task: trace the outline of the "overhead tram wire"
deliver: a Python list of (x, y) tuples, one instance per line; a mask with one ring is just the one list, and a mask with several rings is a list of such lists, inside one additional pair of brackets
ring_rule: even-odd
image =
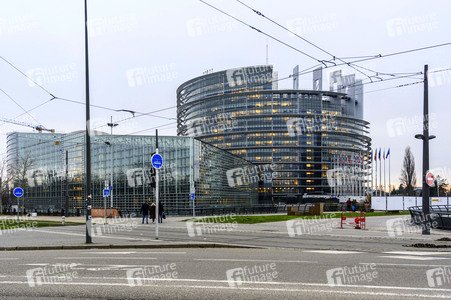
[(363, 75), (367, 77), (372, 81), (371, 77), (362, 71), (357, 69), (352, 65), (348, 63), (342, 59), (334, 55), (310, 41), (302, 37), (301, 36), (282, 25), (268, 17), (259, 11), (253, 8), (239, 0), (235, 0), (239, 3), (248, 8), (254, 12), (258, 15), (262, 17), (283, 29), (288, 32), (294, 35), (305, 42), (323, 52), (330, 56), (335, 60), (336, 59), (347, 65)]
[(51, 97), (56, 98), (54, 95), (41, 85), (36, 82), (36, 81), (31, 78), (18, 68), (2, 56), (0, 54), (0, 58), (13, 68), (24, 76), (29, 80), (32, 82), (44, 91), (51, 96)]
[[(0, 58), (22, 75), (39, 87), (44, 91), (49, 94), (52, 98), (41, 104), (27, 111), (17, 103), (15, 104), (19, 105), (26, 114), (35, 109), (55, 99), (58, 99), (64, 101), (85, 105), (84, 102), (77, 101), (65, 98), (55, 96), (49, 91), (41, 85), (27, 75), (17, 67), (5, 58), (0, 55)], [(176, 106), (171, 107), (165, 108), (151, 112), (143, 113), (135, 112), (140, 115), (134, 117), (146, 116), (167, 119), (171, 120), (176, 118), (163, 117), (154, 115), (151, 114), (169, 109), (175, 108)], [(97, 105), (92, 105), (91, 103), (90, 107), (94, 107), (97, 108), (117, 112), (122, 110), (120, 110), (106, 107)], [(15, 102), (10, 96), (0, 89), (6, 95)], [(41, 123), (35, 119), (30, 115), (37, 123)], [(20, 115), (21, 116), (24, 114)]]
[(7, 93), (1, 88), (0, 87), (0, 91), (4, 94), (18, 106), (24, 111), (24, 114), (28, 114), (36, 123), (41, 124), (41, 122), (40, 122), (35, 118), (26, 110), (11, 96)]
[(208, 3), (203, 0), (199, 0), (199, 1), (212, 8), (231, 18), (244, 25), (268, 37), (304, 55), (320, 63), (325, 65), (324, 61), (316, 58), (300, 50), (295, 47), (290, 45), (271, 35), (266, 33), (263, 31), (239, 19), (216, 7)]

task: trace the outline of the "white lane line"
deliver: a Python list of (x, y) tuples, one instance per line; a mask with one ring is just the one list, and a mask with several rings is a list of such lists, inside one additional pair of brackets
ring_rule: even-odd
[[(415, 297), (436, 298), (442, 298), (449, 299), (449, 294), (443, 295), (419, 294), (407, 294), (391, 292), (369, 292), (361, 291), (362, 288), (373, 289), (375, 290), (380, 289), (402, 290), (436, 292), (451, 292), (451, 289), (420, 288), (416, 287), (377, 286), (357, 285), (349, 285), (331, 286), (327, 284), (292, 283), (274, 282), (257, 282), (252, 284), (272, 286), (279, 285), (298, 285), (303, 286), (326, 287), (330, 288), (330, 290), (310, 290), (299, 288), (292, 288), (256, 287), (245, 287), (241, 286), (235, 289), (251, 290), (274, 291), (305, 292), (315, 291), (316, 292), (328, 293), (359, 294), (389, 296)], [(119, 283), (87, 282), (43, 282), (42, 285), (68, 285), (113, 286), (131, 286), (127, 283)], [(171, 288), (175, 288), (224, 289), (234, 289), (229, 286), (216, 286), (206, 285), (202, 286), (184, 285), (158, 285), (158, 287)], [(158, 281), (179, 281), (202, 282), (214, 282), (229, 283), (225, 280), (216, 280), (218, 281), (193, 279), (188, 280), (172, 279), (161, 279)], [(28, 284), (28, 281), (0, 281), (0, 284)], [(155, 284), (143, 284), (142, 287), (155, 287)], [(357, 291), (352, 291), (340, 290), (343, 289), (352, 289), (360, 289)], [(134, 280), (137, 278), (131, 278)]]
[(439, 257), (430, 257), (414, 256), (410, 256), (404, 255), (406, 256), (380, 256), (378, 257), (385, 258), (390, 258), (401, 259), (418, 260), (424, 261), (437, 260), (448, 260), (451, 258)]
[(244, 262), (265, 262), (284, 263), (319, 263), (316, 261), (296, 261), (278, 260), (265, 260), (239, 259), (195, 259), (193, 260), (202, 261), (229, 261), (233, 262), (237, 261)]
[(134, 252), (98, 252), (92, 251), (94, 252), (85, 252), (83, 253), (92, 254), (123, 254), (125, 255), (137, 253), (133, 251)]
[(301, 252), (305, 252), (312, 253), (329, 254), (353, 254), (364, 253), (366, 252), (352, 251), (348, 251), (330, 250), (305, 250)]
[[(375, 263), (376, 265), (389, 266), (406, 266), (423, 267), (451, 267), (451, 265), (441, 265), (423, 264), (402, 264), (384, 263)], [(370, 263), (359, 263), (362, 264), (368, 265)]]
[(185, 254), (188, 252), (166, 252), (158, 251), (160, 252), (154, 251), (156, 252), (142, 252), (138, 251), (132, 252), (102, 252), (90, 251), (86, 251), (88, 252), (83, 252), (81, 253), (96, 254), (134, 254), (138, 254), (136, 255), (143, 254)]
[(77, 259), (98, 259), (96, 260), (108, 259), (127, 260), (155, 260), (158, 258), (144, 258), (126, 257), (56, 257), (55, 259)]
[(390, 251), (388, 252), (382, 252), (382, 253), (387, 254), (391, 254), (410, 255), (416, 255), (420, 256), (433, 255), (451, 255), (451, 252), (441, 252), (423, 251)]

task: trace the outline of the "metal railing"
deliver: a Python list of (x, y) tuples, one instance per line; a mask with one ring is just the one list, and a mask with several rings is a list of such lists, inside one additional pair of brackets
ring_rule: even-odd
[[(451, 206), (441, 205), (430, 205), (430, 220), (426, 220), (430, 223), (431, 228), (451, 229)], [(412, 222), (418, 225), (422, 225), (424, 221), (423, 211), (422, 210), (422, 206), (414, 206), (409, 208), (412, 218)]]

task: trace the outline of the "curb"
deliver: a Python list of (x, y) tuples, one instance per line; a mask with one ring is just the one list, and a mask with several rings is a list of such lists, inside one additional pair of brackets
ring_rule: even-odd
[(267, 249), (267, 247), (263, 247), (246, 245), (229, 244), (217, 243), (191, 243), (187, 244), (140, 244), (141, 245), (133, 244), (118, 244), (114, 245), (112, 244), (108, 245), (104, 244), (76, 245), (45, 246), (28, 246), (6, 247), (0, 247), (0, 251), (24, 251), (47, 250), (73, 250), (96, 249), (133, 249), (131, 248), (140, 249), (151, 249), (174, 248), (225, 248), (258, 249)]

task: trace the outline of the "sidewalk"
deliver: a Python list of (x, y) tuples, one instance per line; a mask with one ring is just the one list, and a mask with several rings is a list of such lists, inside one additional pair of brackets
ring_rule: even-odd
[[(99, 224), (93, 226), (93, 244), (85, 244), (86, 228), (84, 224), (87, 220), (84, 216), (66, 218), (66, 222), (77, 222), (83, 224), (75, 226), (59, 226), (34, 228), (30, 230), (19, 229), (0, 230), (0, 250), (30, 249), (63, 249), (112, 248), (116, 247), (123, 248), (148, 247), (164, 248), (197, 247), (237, 247), (233, 242), (233, 235), (249, 236), (249, 239), (256, 238), (273, 237), (284, 239), (298, 238), (315, 236), (319, 238), (338, 237), (357, 239), (364, 239), (381, 238), (387, 241), (405, 241), (406, 244), (414, 242), (427, 243), (433, 243), (442, 237), (451, 237), (451, 231), (432, 229), (430, 235), (422, 235), (419, 227), (407, 225), (406, 221), (410, 219), (410, 215), (399, 215), (395, 216), (367, 217), (366, 230), (358, 230), (349, 225), (342, 229), (340, 227), (341, 218), (321, 218), (309, 220), (296, 219), (289, 221), (253, 224), (233, 224), (233, 232), (220, 232), (207, 241), (204, 237), (196, 239), (188, 238), (188, 223), (181, 220), (191, 219), (187, 216), (177, 217), (167, 217), (160, 226), (160, 239), (155, 238), (155, 223), (141, 224), (142, 218), (122, 218), (108, 219), (109, 224), (103, 225), (103, 218), (94, 218), (93, 223)], [(26, 217), (28, 221), (36, 220), (61, 221), (61, 217), (55, 216), (39, 216), (37, 217)], [(218, 223), (196, 223), (195, 230), (202, 230), (211, 226), (218, 226)], [(16, 220), (14, 216), (7, 216), (7, 220)], [(0, 221), (6, 217), (1, 215)]]

